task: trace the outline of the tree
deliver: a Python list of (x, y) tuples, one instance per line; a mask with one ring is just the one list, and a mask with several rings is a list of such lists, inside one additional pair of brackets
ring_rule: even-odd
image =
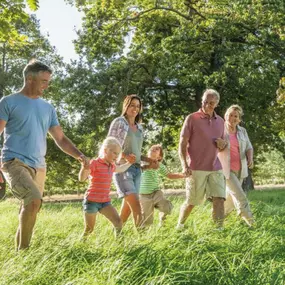
[(0, 43), (4, 43), (9, 42), (10, 45), (15, 45), (24, 44), (27, 39), (24, 35), (21, 35), (18, 31), (16, 26), (21, 22), (22, 23), (28, 20), (28, 15), (24, 10), (26, 2), (32, 11), (38, 10), (38, 0), (29, 0), (25, 1), (21, 0), (14, 1), (8, 0), (1, 0), (0, 5)]
[[(218, 111), (221, 115), (230, 104), (235, 103), (241, 104), (245, 112), (244, 121), (256, 149), (264, 145), (273, 144), (282, 148), (278, 130), (273, 128), (275, 114), (271, 109), (276, 105), (275, 92), (279, 79), (284, 72), (284, 16), (285, 9), (283, 1), (246, 0), (236, 1), (153, 1), (148, 0), (130, 1), (101, 1), (75, 1), (76, 5), (85, 12), (83, 30), (78, 33), (79, 38), (76, 42), (77, 52), (87, 59), (87, 71), (96, 71), (97, 85), (89, 86), (89, 90), (84, 99), (88, 108), (92, 108), (95, 96), (103, 97), (110, 107), (118, 111), (118, 103), (113, 99), (117, 96), (117, 101), (128, 93), (138, 93), (143, 99), (145, 107), (145, 117), (148, 130), (155, 129), (156, 135), (152, 138), (169, 146), (177, 147), (178, 135), (184, 117), (199, 107), (203, 90), (208, 87), (216, 88), (221, 94), (222, 98)], [(85, 127), (88, 122), (86, 116)]]

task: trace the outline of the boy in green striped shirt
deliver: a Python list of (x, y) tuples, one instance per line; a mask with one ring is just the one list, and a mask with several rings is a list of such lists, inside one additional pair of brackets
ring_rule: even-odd
[[(166, 177), (172, 179), (186, 178), (185, 174), (179, 173), (169, 173), (166, 168), (166, 166), (159, 162), (159, 169), (153, 169), (146, 165), (142, 167), (143, 172), (142, 174), (140, 190), (140, 201), (142, 209), (143, 219), (142, 226), (150, 226), (153, 222), (153, 217), (155, 208), (159, 210), (159, 224), (161, 227), (167, 215), (171, 213), (173, 206), (171, 202), (165, 198), (163, 192), (159, 188), (160, 177)], [(154, 145), (150, 147), (148, 153), (148, 157), (154, 160), (161, 162), (163, 158), (163, 148), (159, 145)]]

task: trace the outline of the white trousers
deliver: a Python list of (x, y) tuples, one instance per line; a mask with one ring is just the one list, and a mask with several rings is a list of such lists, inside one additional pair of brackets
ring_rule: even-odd
[(240, 179), (236, 173), (231, 171), (230, 174), (230, 178), (226, 180), (226, 200), (224, 204), (225, 210), (225, 216), (226, 216), (235, 209), (237, 210), (238, 215), (239, 215), (247, 222), (249, 222), (253, 220), (253, 216), (251, 211), (250, 208), (248, 200), (245, 193), (242, 188), (242, 179)]

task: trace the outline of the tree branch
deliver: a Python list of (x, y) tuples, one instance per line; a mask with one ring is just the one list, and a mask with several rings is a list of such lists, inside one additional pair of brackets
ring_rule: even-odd
[[(133, 17), (128, 18), (124, 19), (121, 19), (121, 21), (125, 20), (130, 21), (138, 19), (141, 16), (148, 13), (158, 10), (164, 10), (172, 12), (177, 14), (181, 17), (187, 20), (192, 20), (192, 17), (191, 17), (180, 12), (179, 11), (172, 8), (164, 7), (153, 7), (155, 8), (151, 8), (144, 11), (140, 12)], [(191, 8), (195, 13), (201, 17), (201, 18), (206, 19), (205, 16), (204, 16), (194, 8), (192, 6)]]

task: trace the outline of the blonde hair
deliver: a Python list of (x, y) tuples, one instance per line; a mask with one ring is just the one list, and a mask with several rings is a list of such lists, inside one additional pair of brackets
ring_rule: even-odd
[(243, 111), (242, 107), (236, 104), (232, 105), (226, 110), (224, 117), (226, 121), (227, 119), (227, 118), (232, 111), (234, 111), (238, 112), (240, 121), (241, 119), (241, 118), (243, 115)]
[(214, 95), (217, 99), (218, 103), (220, 100), (220, 96), (218, 92), (216, 90), (212, 89), (206, 89), (203, 94), (202, 99), (202, 101), (206, 99), (205, 98), (209, 95)]
[(110, 149), (113, 146), (119, 146), (120, 148), (120, 152), (121, 150), (121, 146), (118, 140), (114, 137), (112, 137), (110, 136), (105, 139), (101, 145), (99, 152), (99, 157), (104, 157), (105, 151), (106, 149)]

